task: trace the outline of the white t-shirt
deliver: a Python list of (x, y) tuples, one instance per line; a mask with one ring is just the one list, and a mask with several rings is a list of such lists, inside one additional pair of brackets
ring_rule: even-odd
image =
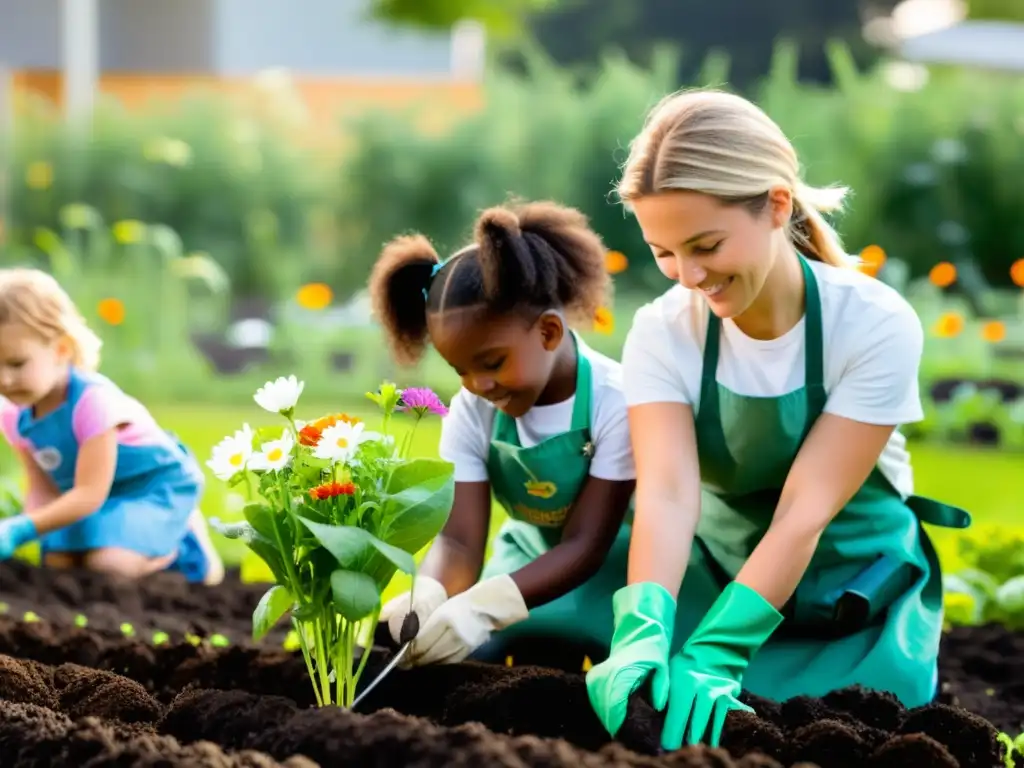
[[(591, 349), (581, 341), (579, 348), (590, 362), (592, 371), (591, 417), (591, 438), (595, 448), (588, 473), (595, 478), (617, 481), (635, 479), (635, 470), (619, 363)], [(454, 464), (454, 478), (456, 482), (479, 482), (488, 480), (487, 463), (496, 408), (487, 400), (474, 395), (462, 387), (453, 398), (448, 413), (442, 424), (439, 453), (442, 458)], [(524, 448), (570, 430), (576, 394), (563, 402), (534, 407), (516, 421), (519, 438)]]
[[(822, 309), (824, 353), (823, 370), (827, 412), (866, 423), (899, 425), (923, 419), (917, 376), (923, 348), (923, 329), (915, 311), (895, 289), (855, 270), (809, 261), (818, 283)], [(623, 351), (624, 388), (628, 406), (654, 402), (677, 402), (691, 405), (696, 413), (699, 405), (704, 345), (709, 311), (701, 295), (678, 285), (637, 311)], [(722, 322), (717, 382), (740, 395), (777, 397), (802, 387), (805, 381), (805, 318), (777, 340), (756, 340), (744, 334), (730, 319)], [(879, 461), (880, 470), (903, 496), (913, 493), (913, 479), (904, 436), (894, 431)]]

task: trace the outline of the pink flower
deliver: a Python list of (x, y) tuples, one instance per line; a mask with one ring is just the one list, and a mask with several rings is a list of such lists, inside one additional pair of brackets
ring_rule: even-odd
[(399, 403), (398, 410), (403, 411), (412, 411), (420, 417), (430, 413), (443, 417), (448, 414), (448, 409), (437, 395), (430, 388), (409, 388), (402, 391)]

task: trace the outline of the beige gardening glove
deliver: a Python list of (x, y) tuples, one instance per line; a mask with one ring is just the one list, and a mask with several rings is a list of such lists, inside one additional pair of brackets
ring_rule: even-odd
[(395, 643), (400, 643), (401, 628), (406, 616), (411, 612), (416, 612), (421, 629), (427, 620), (448, 598), (445, 588), (439, 581), (425, 576), (416, 576), (412, 593), (413, 602), (410, 607), (410, 592), (403, 593), (387, 602), (382, 608), (379, 618), (379, 622), (387, 622), (390, 633)]
[(510, 576), (502, 575), (487, 579), (448, 600), (430, 615), (410, 647), (408, 656), (410, 665), (415, 666), (438, 663), (456, 663), (462, 661), (491, 638), (492, 634), (527, 618), (529, 611), (517, 586)]

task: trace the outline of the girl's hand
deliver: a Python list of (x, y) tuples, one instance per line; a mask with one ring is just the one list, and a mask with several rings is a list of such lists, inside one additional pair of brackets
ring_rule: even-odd
[(38, 534), (36, 527), (32, 520), (24, 514), (20, 514), (0, 521), (0, 561), (9, 559), (19, 547), (37, 538)]
[(394, 642), (399, 643), (402, 626), (407, 615), (411, 612), (416, 613), (421, 627), (427, 620), (449, 598), (443, 585), (435, 579), (421, 575), (416, 577), (412, 594), (408, 591), (390, 600), (382, 607), (379, 620), (387, 623)]

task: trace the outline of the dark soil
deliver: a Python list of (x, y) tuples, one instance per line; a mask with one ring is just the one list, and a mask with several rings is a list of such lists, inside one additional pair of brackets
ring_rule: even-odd
[[(916, 768), (994, 768), (1002, 763), (996, 728), (1017, 732), (1024, 723), (1024, 638), (995, 627), (954, 631), (943, 645), (943, 691), (940, 703), (908, 712), (892, 696), (849, 688), (819, 699), (800, 697), (781, 704), (746, 696), (757, 714), (734, 713), (728, 718), (721, 749), (697, 747), (659, 755), (660, 716), (638, 696), (615, 743), (608, 738), (589, 705), (583, 674), (532, 665), (511, 667), (473, 663), (395, 671), (370, 693), (357, 712), (312, 708), (312, 688), (300, 655), (250, 644), (222, 648), (177, 641), (158, 648), (90, 626), (84, 629), (55, 620), (26, 623), (0, 616), (0, 753), (2, 766), (92, 767), (97, 766), (342, 766), (450, 766), (630, 768), (777, 768), (787, 766), (832, 768), (910, 765)], [(192, 586), (175, 598), (154, 594), (155, 581), (129, 589), (130, 602), (151, 618), (176, 615), (174, 606), (189, 599), (209, 627), (227, 627), (252, 610), (224, 603), (221, 616), (214, 613), (214, 591)], [(37, 614), (48, 618), (59, 599), (45, 593), (46, 574), (29, 573)], [(389, 654), (381, 648), (370, 659), (363, 682), (371, 680)], [(22, 599), (21, 584), (0, 583), (0, 600)], [(104, 593), (100, 577), (83, 590), (85, 604)], [(112, 614), (136, 623), (144, 617), (121, 613), (117, 600), (107, 600)], [(238, 586), (239, 594), (261, 595), (265, 587)]]
[[(6, 606), (2, 613), (21, 618), (27, 610), (56, 623), (73, 625), (77, 616), (85, 616), (89, 627), (105, 633), (121, 634), (121, 625), (127, 621), (140, 636), (151, 637), (154, 631), (166, 632), (172, 639), (181, 639), (188, 633), (204, 639), (219, 634), (234, 643), (251, 642), (252, 613), (269, 585), (242, 583), (237, 571), (228, 571), (223, 583), (212, 589), (188, 583), (180, 574), (165, 572), (152, 575), (140, 581), (122, 579), (84, 570), (62, 571), (39, 569), (22, 561), (0, 561), (0, 601)], [(280, 646), (289, 626), (282, 624), (260, 644)]]

